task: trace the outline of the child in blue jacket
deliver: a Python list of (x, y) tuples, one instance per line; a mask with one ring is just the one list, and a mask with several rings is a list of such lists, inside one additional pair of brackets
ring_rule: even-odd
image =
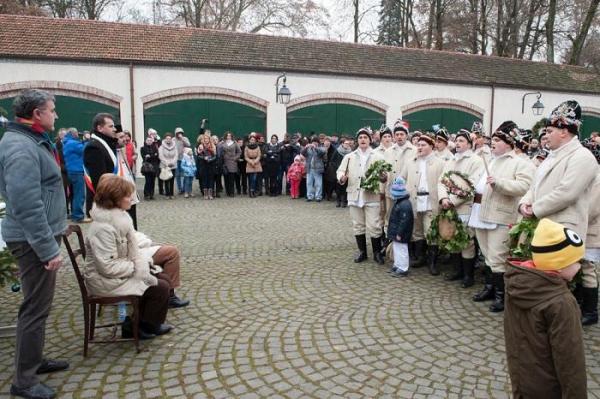
[(183, 157), (181, 163), (181, 167), (183, 172), (184, 180), (184, 197), (186, 198), (195, 196), (192, 193), (192, 188), (193, 180), (196, 174), (196, 170), (197, 170), (191, 147), (185, 147)]
[(387, 235), (392, 244), (394, 263), (390, 271), (394, 277), (405, 277), (408, 275), (409, 263), (409, 256), (408, 245), (411, 239), (414, 220), (412, 206), (409, 200), (409, 194), (405, 186), (405, 180), (401, 177), (396, 177), (390, 189), (391, 195), (394, 202), (392, 210), (390, 214)]

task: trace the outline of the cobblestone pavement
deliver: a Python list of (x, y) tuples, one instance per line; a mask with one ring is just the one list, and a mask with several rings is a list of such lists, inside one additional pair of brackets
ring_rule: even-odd
[[(152, 398), (175, 397), (198, 398), (344, 398), (451, 397), (503, 398), (510, 392), (503, 343), (502, 316), (488, 313), (487, 305), (473, 303), (470, 298), (479, 286), (465, 290), (419, 269), (405, 279), (390, 278), (384, 267), (371, 262), (353, 264), (354, 245), (348, 211), (335, 208), (333, 203), (313, 203), (285, 198), (241, 198), (207, 201), (179, 197), (171, 201), (159, 200), (138, 205), (139, 228), (158, 241), (177, 243), (183, 253), (182, 278), (184, 285), (177, 293), (193, 302), (188, 308), (170, 311), (168, 321), (177, 327), (172, 333), (143, 343), (145, 350), (137, 355), (131, 343), (92, 345), (88, 359), (82, 357), (83, 325), (79, 294), (70, 265), (61, 270), (47, 331), (46, 356), (70, 360), (71, 370), (42, 377), (44, 382), (58, 389), (60, 398)], [(600, 397), (600, 327), (586, 328), (585, 335), (590, 397)], [(3, 337), (0, 341), (0, 396), (6, 395), (10, 385), (14, 339)], [(4, 288), (0, 294), (0, 319), (2, 324), (14, 322), (21, 295)], [(103, 318), (115, 318), (115, 309), (108, 308)]]

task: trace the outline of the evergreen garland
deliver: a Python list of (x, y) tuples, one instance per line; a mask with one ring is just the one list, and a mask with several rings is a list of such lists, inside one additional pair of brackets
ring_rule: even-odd
[[(427, 240), (430, 245), (438, 245), (440, 250), (450, 253), (456, 253), (461, 251), (467, 247), (470, 241), (470, 237), (466, 227), (462, 222), (454, 208), (446, 209), (447, 210), (442, 209), (439, 214), (434, 217), (427, 235)], [(449, 222), (454, 224), (456, 230), (452, 238), (448, 240), (445, 239), (440, 236), (439, 228), (440, 220), (445, 219)]]
[(531, 249), (531, 242), (536, 228), (539, 222), (538, 218), (524, 218), (517, 224), (513, 226), (510, 226), (508, 243), (510, 256), (522, 260), (527, 260), (532, 258)]
[(392, 165), (383, 160), (379, 160), (372, 163), (367, 170), (365, 174), (365, 178), (361, 179), (360, 187), (370, 192), (375, 193), (379, 193), (381, 181), (380, 180), (380, 175), (385, 172), (390, 172), (392, 169)]

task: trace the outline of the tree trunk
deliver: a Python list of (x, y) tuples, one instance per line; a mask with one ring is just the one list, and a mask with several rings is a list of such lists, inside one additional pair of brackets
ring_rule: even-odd
[(569, 60), (569, 65), (578, 65), (580, 60), (581, 53), (591, 25), (594, 19), (600, 0), (592, 0), (588, 9), (585, 19), (583, 23), (580, 31), (574, 41), (573, 44)]
[(525, 53), (527, 46), (528, 46), (534, 19), (538, 4), (537, 0), (531, 0), (529, 10), (528, 17), (522, 42), (521, 43), (517, 57), (518, 58), (523, 60)]
[(557, 0), (549, 0), (549, 8), (548, 15), (545, 27), (547, 47), (546, 58), (547, 62), (554, 63), (554, 25), (555, 21)]
[(471, 30), (471, 35), (470, 39), (471, 51), (472, 54), (478, 54), (478, 33), (479, 21), (478, 4), (479, 0), (469, 0), (472, 25)]
[(435, 29), (436, 27), (436, 37), (435, 50), (443, 50), (443, 16), (444, 12), (442, 0), (436, 0)]
[(481, 0), (480, 3), (480, 25), (481, 47), (481, 55), (487, 55), (488, 36), (487, 29), (487, 0)]
[(358, 43), (359, 27), (359, 0), (353, 0), (354, 10), (353, 22), (354, 30), (354, 43)]
[(426, 48), (428, 49), (432, 49), (433, 37), (434, 21), (436, 12), (436, 8), (437, 0), (430, 0), (430, 5), (428, 23), (427, 31)]

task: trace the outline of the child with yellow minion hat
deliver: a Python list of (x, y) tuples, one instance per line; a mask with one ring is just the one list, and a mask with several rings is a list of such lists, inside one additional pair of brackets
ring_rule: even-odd
[(549, 219), (541, 219), (535, 231), (531, 244), (532, 260), (524, 262), (509, 262), (505, 276), (505, 301), (504, 326), (507, 360), (514, 398), (587, 398), (586, 373), (583, 341), (579, 307), (567, 284), (573, 278), (580, 268), (579, 261), (584, 257), (585, 249), (582, 238), (575, 232)]

